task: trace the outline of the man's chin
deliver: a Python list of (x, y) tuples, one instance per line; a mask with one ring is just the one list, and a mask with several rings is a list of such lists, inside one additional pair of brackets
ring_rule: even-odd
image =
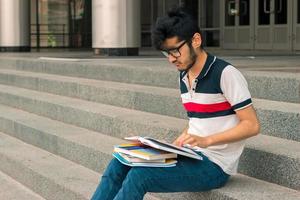
[(192, 68), (195, 62), (192, 63), (185, 66), (183, 65), (175, 65), (178, 71), (183, 72), (183, 71), (187, 71), (191, 68)]
[(187, 71), (188, 67), (176, 66), (178, 71), (180, 72)]

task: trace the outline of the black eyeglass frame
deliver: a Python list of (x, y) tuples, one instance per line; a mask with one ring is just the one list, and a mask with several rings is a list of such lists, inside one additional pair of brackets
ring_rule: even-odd
[[(175, 58), (179, 58), (181, 55), (180, 48), (185, 45), (188, 41), (186, 39), (184, 42), (177, 47), (176, 48), (166, 49), (162, 49), (161, 51), (164, 56), (169, 57), (169, 55), (171, 55)], [(177, 54), (178, 52), (179, 56), (173, 55), (176, 54)]]

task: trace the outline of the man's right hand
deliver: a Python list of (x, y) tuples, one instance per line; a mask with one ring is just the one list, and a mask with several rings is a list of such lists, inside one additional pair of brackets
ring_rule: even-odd
[(180, 142), (188, 133), (188, 128), (189, 127), (185, 128), (181, 134), (172, 144), (178, 146), (180, 146)]

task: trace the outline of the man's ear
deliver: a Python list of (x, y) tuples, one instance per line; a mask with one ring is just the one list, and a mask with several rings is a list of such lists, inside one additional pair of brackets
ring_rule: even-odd
[(193, 36), (192, 42), (192, 46), (196, 49), (200, 48), (201, 44), (202, 44), (202, 40), (201, 35), (200, 33), (195, 33)]

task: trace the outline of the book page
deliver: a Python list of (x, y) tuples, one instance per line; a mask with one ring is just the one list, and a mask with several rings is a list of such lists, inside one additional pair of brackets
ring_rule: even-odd
[(204, 159), (198, 154), (191, 149), (184, 147), (180, 147), (166, 142), (160, 141), (149, 137), (145, 137), (135, 136), (133, 137), (128, 137), (124, 139), (134, 141), (139, 141), (144, 144), (150, 146), (154, 148), (160, 149), (166, 151), (172, 152), (177, 154), (189, 157), (200, 160)]

